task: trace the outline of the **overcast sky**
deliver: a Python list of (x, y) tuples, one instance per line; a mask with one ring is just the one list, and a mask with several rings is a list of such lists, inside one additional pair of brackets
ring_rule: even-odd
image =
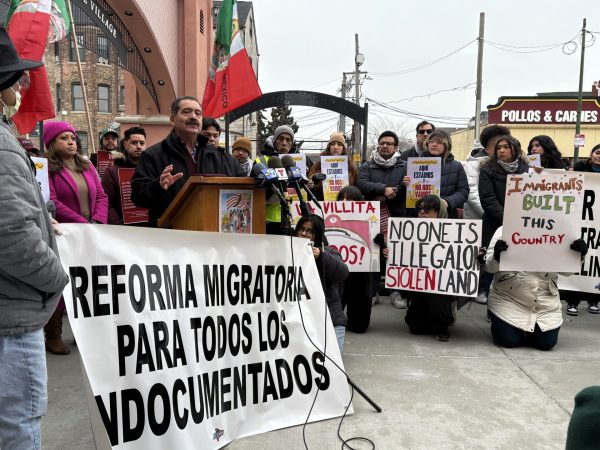
[[(583, 87), (589, 91), (594, 80), (600, 80), (600, 1), (536, 0), (510, 0), (394, 1), (372, 0), (368, 2), (353, 0), (253, 0), (260, 57), (259, 80), (263, 93), (282, 90), (312, 90), (339, 96), (343, 71), (354, 71), (354, 34), (359, 33), (360, 52), (366, 57), (362, 69), (370, 74), (362, 89), (362, 99), (371, 98), (403, 110), (424, 115), (457, 118), (450, 123), (465, 124), (475, 111), (475, 89), (478, 44), (474, 42), (449, 58), (423, 69), (396, 75), (389, 74), (425, 65), (466, 45), (478, 37), (479, 13), (485, 12), (485, 39), (494, 43), (522, 48), (505, 47), (507, 52), (486, 43), (484, 50), (482, 111), (501, 96), (534, 95), (539, 92), (576, 91), (578, 87), (580, 53), (579, 38), (565, 49), (572, 55), (564, 54), (562, 46), (539, 52), (550, 45), (567, 42), (580, 33), (583, 18), (587, 17), (587, 30), (597, 32), (594, 44), (588, 36)], [(334, 113), (298, 106), (291, 108), (300, 125), (299, 138), (326, 139), (337, 127), (337, 117)], [(370, 103), (370, 123), (377, 127), (383, 121), (393, 127), (405, 127), (412, 138), (417, 120)], [(460, 89), (405, 101), (400, 100), (456, 88)]]

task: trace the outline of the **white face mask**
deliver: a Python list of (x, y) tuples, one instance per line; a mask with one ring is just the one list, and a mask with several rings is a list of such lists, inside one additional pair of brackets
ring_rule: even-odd
[(18, 111), (19, 108), (21, 104), (21, 95), (19, 91), (15, 91), (11, 86), (10, 90), (11, 89), (15, 95), (15, 103), (13, 106), (7, 105), (0, 97), (0, 102), (2, 103), (3, 107), (3, 113), (7, 119), (11, 119)]

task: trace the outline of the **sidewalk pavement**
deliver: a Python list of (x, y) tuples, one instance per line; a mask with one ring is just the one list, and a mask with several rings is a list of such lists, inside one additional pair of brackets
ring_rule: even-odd
[[(493, 345), (486, 317), (486, 307), (475, 303), (459, 311), (456, 325), (450, 328), (454, 339), (446, 343), (436, 341), (433, 336), (412, 336), (404, 322), (405, 310), (394, 309), (388, 297), (382, 297), (381, 303), (373, 308), (370, 330), (362, 335), (347, 333), (343, 358), (347, 372), (353, 381), (384, 409), (382, 413), (376, 413), (363, 398), (354, 394), (354, 414), (344, 419), (340, 434), (345, 438), (364, 437), (373, 441), (377, 449), (563, 449), (575, 394), (586, 386), (600, 384), (600, 355), (597, 349), (600, 317), (587, 312), (582, 301), (579, 317), (566, 316), (555, 350), (543, 352), (527, 348), (503, 349)], [(43, 421), (43, 448), (48, 450), (69, 449), (85, 450), (94, 448), (77, 348), (73, 346), (73, 353), (67, 357), (48, 354), (49, 392), (48, 414)], [(226, 447), (231, 450), (246, 449), (304, 449), (302, 425), (234, 441)], [(340, 418), (307, 425), (305, 432), (308, 448), (316, 450), (340, 449), (342, 445), (337, 436)], [(371, 449), (369, 444), (354, 441), (349, 444), (356, 449)], [(73, 342), (67, 329), (66, 342)]]

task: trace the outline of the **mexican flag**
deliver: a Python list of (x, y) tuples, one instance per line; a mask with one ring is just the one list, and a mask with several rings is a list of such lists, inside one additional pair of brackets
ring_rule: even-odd
[[(47, 43), (55, 42), (65, 37), (71, 30), (71, 21), (68, 14), (65, 0), (12, 0), (6, 19), (7, 30), (20, 57), (26, 59), (37, 61), (42, 61)], [(22, 101), (18, 111), (12, 118), (20, 134), (30, 133), (38, 121), (55, 117), (54, 108), (45, 66), (40, 67), (29, 71), (30, 85), (28, 89), (22, 92)]]
[(239, 25), (236, 0), (224, 0), (219, 11), (217, 29), (209, 73), (202, 102), (203, 116), (217, 118), (253, 100), (262, 94), (242, 40)]

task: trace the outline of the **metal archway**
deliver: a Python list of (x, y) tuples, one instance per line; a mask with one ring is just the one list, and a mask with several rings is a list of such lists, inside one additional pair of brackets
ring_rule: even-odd
[(238, 119), (249, 114), (265, 109), (283, 105), (308, 106), (329, 110), (338, 113), (356, 121), (363, 126), (362, 149), (362, 161), (366, 161), (367, 153), (368, 102), (363, 107), (344, 99), (323, 93), (308, 91), (278, 91), (264, 94), (251, 102), (244, 105), (228, 113), (225, 118), (225, 141), (226, 148), (229, 148), (229, 124)]

